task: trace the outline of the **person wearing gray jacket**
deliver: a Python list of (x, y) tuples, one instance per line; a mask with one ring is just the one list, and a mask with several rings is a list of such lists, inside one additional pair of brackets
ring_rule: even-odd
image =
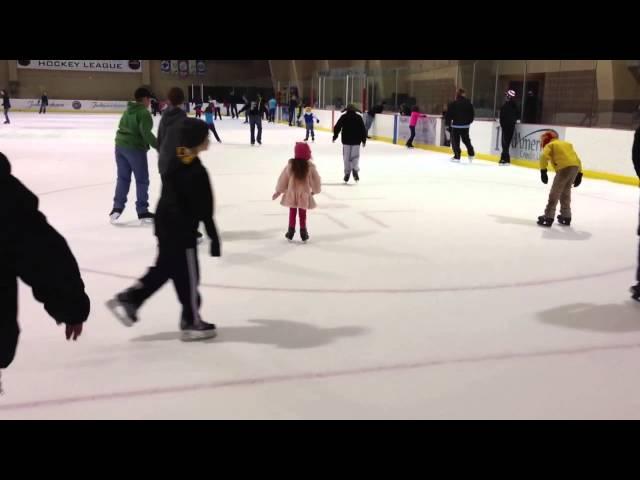
[(172, 87), (168, 93), (169, 107), (163, 112), (158, 131), (157, 139), (158, 141), (158, 164), (160, 175), (163, 176), (167, 171), (171, 159), (175, 157), (176, 153), (175, 149), (178, 145), (178, 132), (179, 128), (174, 128), (181, 124), (182, 120), (187, 119), (187, 114), (182, 107), (184, 103), (185, 97), (183, 90), (178, 87)]

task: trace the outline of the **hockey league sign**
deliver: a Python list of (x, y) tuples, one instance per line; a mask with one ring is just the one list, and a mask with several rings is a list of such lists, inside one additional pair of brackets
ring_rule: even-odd
[(117, 73), (140, 73), (142, 70), (142, 64), (141, 60), (17, 60), (17, 68), (22, 69), (57, 70), (76, 71), (87, 71)]

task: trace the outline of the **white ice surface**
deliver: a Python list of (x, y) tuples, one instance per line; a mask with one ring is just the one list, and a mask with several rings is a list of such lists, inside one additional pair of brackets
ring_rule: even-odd
[[(80, 341), (71, 344), (23, 283), (20, 289), (21, 338), (15, 363), (3, 373), (4, 396), (0, 397), (1, 418), (640, 418), (640, 305), (630, 301), (627, 290), (634, 280), (637, 247), (638, 193), (636, 188), (587, 179), (573, 194), (573, 227), (540, 228), (534, 222), (545, 206), (549, 187), (540, 183), (538, 171), (477, 161), (472, 165), (449, 163), (447, 155), (372, 142), (361, 152), (361, 184), (344, 186), (340, 144), (332, 144), (330, 133), (318, 132), (311, 150), (324, 183), (317, 210), (309, 212), (310, 243), (286, 242), (287, 211), (271, 198), (277, 177), (305, 130), (264, 124), (263, 147), (250, 147), (248, 126), (226, 118), (216, 124), (222, 140), (202, 156), (215, 188), (217, 222), (223, 238), (223, 257), (208, 257), (208, 242), (200, 246), (202, 317), (218, 325), (219, 337), (207, 343), (181, 343), (178, 338), (179, 303), (169, 283), (141, 308), (141, 322), (128, 330), (111, 317), (103, 303), (138, 278), (154, 260), (157, 248), (151, 227), (136, 226), (134, 183), (120, 227), (108, 224), (115, 183), (114, 139), (118, 116), (13, 114), (10, 125), (0, 125), (0, 149), (12, 161), (14, 174), (40, 196), (41, 210), (67, 239), (80, 264), (93, 309)], [(156, 206), (160, 188), (155, 151), (150, 151), (151, 205)]]

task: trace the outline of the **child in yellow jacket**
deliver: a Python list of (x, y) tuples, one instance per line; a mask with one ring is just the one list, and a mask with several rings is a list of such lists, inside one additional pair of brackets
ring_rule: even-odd
[(541, 137), (542, 155), (540, 159), (541, 179), (544, 184), (548, 184), (547, 167), (548, 163), (551, 163), (556, 173), (551, 189), (544, 215), (538, 217), (538, 225), (549, 227), (553, 224), (557, 203), (560, 202), (560, 214), (557, 218), (560, 224), (568, 226), (571, 221), (571, 186), (576, 187), (580, 185), (582, 178), (582, 164), (571, 143), (559, 140), (556, 131), (546, 131)]

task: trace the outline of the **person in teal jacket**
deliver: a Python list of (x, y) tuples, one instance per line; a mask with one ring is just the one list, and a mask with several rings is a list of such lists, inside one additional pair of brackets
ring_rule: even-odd
[(112, 224), (121, 216), (126, 204), (131, 181), (131, 174), (135, 175), (137, 200), (136, 207), (138, 218), (145, 223), (152, 223), (153, 215), (149, 210), (148, 196), (149, 180), (147, 153), (150, 147), (158, 149), (157, 140), (152, 132), (153, 122), (149, 109), (152, 94), (148, 89), (140, 87), (134, 93), (135, 102), (129, 102), (126, 109), (121, 118), (115, 140), (115, 157), (117, 169), (117, 181), (113, 206), (110, 216)]

